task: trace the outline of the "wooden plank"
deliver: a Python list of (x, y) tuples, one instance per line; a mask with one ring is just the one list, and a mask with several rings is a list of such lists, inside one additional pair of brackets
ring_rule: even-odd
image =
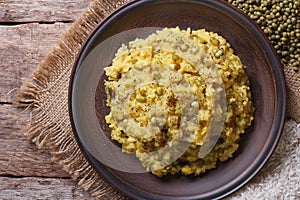
[[(22, 129), (25, 125), (20, 123), (25, 119), (29, 119), (29, 113), (15, 108), (10, 104), (13, 100), (14, 90), (20, 86), (23, 80), (27, 79), (61, 36), (71, 25), (71, 23), (65, 23), (75, 21), (88, 5), (91, 0), (38, 0), (34, 1), (30, 0), (0, 0), (0, 105), (0, 199), (92, 199), (84, 190), (79, 187), (61, 167), (51, 161), (51, 157), (48, 152), (38, 149), (36, 146), (23, 136)], [(57, 23), (53, 24), (53, 22), (64, 22), (64, 23)]]
[(0, 199), (12, 199), (16, 200), (18, 199), (22, 200), (27, 199), (51, 199), (56, 200), (64, 199), (71, 200), (94, 199), (81, 188), (73, 181), (69, 179), (38, 178), (31, 177), (23, 178), (18, 178), (0, 177)]
[(33, 0), (35, 1), (29, 0), (0, 0), (0, 23), (3, 22), (58, 22), (75, 21), (78, 17), (87, 7), (91, 0)]
[(23, 80), (26, 80), (37, 67), (41, 61), (48, 53), (51, 48), (68, 28), (73, 24), (69, 23), (41, 24), (35, 23), (30, 24), (25, 24), (13, 26), (0, 26), (0, 90), (0, 102), (12, 102), (14, 94), (13, 91), (21, 86)]
[(0, 176), (28, 176), (51, 177), (71, 177), (67, 173), (63, 171), (61, 167), (51, 161), (51, 155), (47, 152), (43, 150), (39, 150), (36, 145), (30, 142), (23, 134), (22, 129), (25, 125), (21, 123), (25, 120), (29, 119), (29, 115), (28, 111), (22, 112), (21, 113), (22, 109), (17, 109), (11, 105), (0, 105), (0, 172)]

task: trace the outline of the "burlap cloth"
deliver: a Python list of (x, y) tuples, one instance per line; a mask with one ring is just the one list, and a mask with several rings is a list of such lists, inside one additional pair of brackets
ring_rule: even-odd
[[(87, 10), (83, 14), (64, 35), (53, 48), (49, 54), (42, 62), (32, 76), (31, 80), (23, 83), (16, 97), (16, 105), (30, 107), (32, 111), (29, 124), (26, 128), (26, 135), (40, 148), (47, 148), (53, 156), (53, 161), (58, 163), (62, 168), (70, 174), (73, 179), (89, 193), (93, 196), (100, 199), (116, 199), (127, 198), (120, 194), (114, 189), (96, 173), (83, 156), (74, 138), (71, 128), (68, 112), (68, 95), (69, 79), (72, 67), (81, 46), (91, 32), (101, 20), (115, 9), (128, 0), (111, 1), (107, 0), (93, 0)], [(264, 197), (265, 193), (269, 190), (267, 197), (272, 199), (272, 195), (281, 199), (282, 195), (287, 195), (286, 190), (291, 197), (299, 197), (299, 160), (299, 126), (296, 122), (300, 123), (300, 105), (299, 101), (300, 97), (300, 74), (293, 71), (291, 67), (285, 66), (285, 70), (288, 88), (288, 116), (296, 121), (286, 121), (284, 134), (277, 149), (274, 154), (260, 173), (256, 176), (243, 188), (229, 197), (238, 199), (250, 197)], [(280, 176), (283, 182), (279, 184)], [(286, 171), (290, 165), (292, 168)]]

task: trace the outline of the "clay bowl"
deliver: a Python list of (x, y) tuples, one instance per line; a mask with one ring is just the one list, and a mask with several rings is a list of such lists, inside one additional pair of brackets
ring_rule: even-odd
[[(273, 152), (279, 139), (284, 124), (286, 99), (285, 83), (280, 61), (271, 45), (259, 28), (247, 17), (236, 9), (223, 1), (198, 0), (171, 0), (157, 1), (146, 0), (131, 2), (114, 12), (99, 25), (90, 36), (83, 47), (74, 66), (70, 82), (69, 105), (70, 116), (74, 134), (83, 153), (94, 168), (98, 172), (118, 190), (131, 198), (140, 199), (208, 199), (225, 197), (243, 186), (261, 169)], [(177, 27), (184, 29), (190, 27), (194, 29), (204, 28), (209, 31), (216, 32), (225, 37), (247, 68), (246, 72), (250, 81), (255, 109), (255, 118), (253, 124), (241, 138), (240, 147), (232, 159), (218, 164), (216, 169), (211, 170), (200, 176), (168, 176), (160, 178), (145, 172), (141, 173), (127, 172), (110, 167), (110, 163), (118, 164), (123, 167), (138, 170), (140, 166), (135, 166), (134, 158), (121, 153), (120, 147), (109, 139), (110, 130), (105, 123), (104, 117), (109, 111), (105, 104), (105, 94), (103, 86), (103, 67), (110, 65), (116, 51), (121, 45), (137, 37), (145, 37), (156, 29), (144, 27)], [(112, 39), (108, 38), (132, 29), (139, 30), (133, 32), (129, 31)]]

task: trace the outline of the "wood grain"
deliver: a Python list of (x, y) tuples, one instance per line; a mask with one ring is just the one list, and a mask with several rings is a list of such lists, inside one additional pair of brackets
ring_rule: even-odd
[(35, 1), (29, 0), (9, 0), (11, 1), (4, 0), (0, 0), (0, 22), (8, 22), (12, 23), (21, 22), (68, 22), (75, 21), (78, 17), (86, 8), (90, 2), (90, 0), (33, 0)]
[(16, 89), (20, 87), (23, 81), (29, 79), (31, 74), (45, 57), (63, 34), (72, 24), (86, 8), (91, 0), (38, 0), (34, 1), (30, 0), (0, 0), (0, 111), (0, 199), (94, 199), (75, 183), (63, 169), (55, 163), (51, 161), (51, 156), (47, 150), (39, 150), (36, 145), (31, 142), (24, 136), (23, 131), (26, 124), (26, 120), (30, 119), (29, 111), (25, 111), (16, 108), (12, 105), (13, 99)]
[(21, 85), (22, 81), (28, 79), (33, 71), (37, 68), (38, 65), (51, 49), (51, 47), (55, 45), (57, 41), (62, 35), (71, 25), (71, 23), (40, 24), (36, 23), (32, 23), (30, 24), (25, 24), (13, 26), (0, 26), (0, 70), (0, 102), (5, 103), (12, 102), (14, 94), (13, 91)]
[(67, 173), (63, 171), (61, 167), (51, 161), (51, 155), (44, 150), (39, 150), (36, 145), (30, 142), (23, 134), (22, 128), (24, 127), (24, 121), (29, 120), (29, 115), (28, 111), (24, 111), (15, 108), (11, 105), (0, 105), (0, 172), (0, 176), (27, 176), (50, 177), (70, 177)]
[(18, 178), (0, 177), (0, 199), (15, 199), (13, 200), (20, 199), (48, 199), (59, 200), (64, 199), (69, 200), (74, 199), (72, 200), (93, 199), (73, 181), (68, 179), (43, 178), (34, 177)]

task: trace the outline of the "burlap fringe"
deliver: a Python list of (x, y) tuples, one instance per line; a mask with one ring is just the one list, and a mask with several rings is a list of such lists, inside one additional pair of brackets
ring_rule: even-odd
[(51, 83), (70, 72), (76, 56), (86, 39), (99, 22), (114, 10), (128, 1), (126, 0), (120, 1), (98, 0), (92, 1), (87, 10), (64, 35), (32, 75), (32, 80), (24, 82), (15, 99), (15, 105), (21, 107), (32, 108), (31, 118), (29, 124), (25, 130), (25, 135), (29, 138), (40, 148), (48, 148), (52, 153), (53, 161), (57, 162), (63, 169), (69, 173), (74, 180), (78, 180), (78, 184), (86, 190), (90, 194), (98, 199), (124, 199), (124, 197), (117, 192), (108, 184), (101, 177), (91, 166), (80, 151), (75, 139), (71, 133), (71, 128), (62, 128), (63, 122), (58, 122), (54, 123), (48, 119), (46, 114), (47, 110), (43, 109), (43, 100), (53, 85)]

